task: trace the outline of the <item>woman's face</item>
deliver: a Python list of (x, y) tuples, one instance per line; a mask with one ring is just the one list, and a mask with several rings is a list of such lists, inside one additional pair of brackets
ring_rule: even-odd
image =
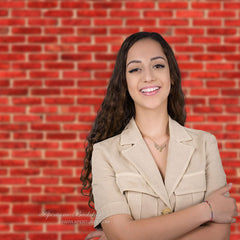
[(150, 39), (143, 39), (138, 41), (129, 49), (127, 57), (126, 66), (126, 77), (128, 89), (129, 93), (133, 100), (135, 104), (136, 113), (140, 110), (148, 109), (157, 110), (161, 109), (167, 111), (167, 106), (168, 96), (170, 91), (171, 83), (168, 61), (163, 51), (161, 45), (157, 41)]

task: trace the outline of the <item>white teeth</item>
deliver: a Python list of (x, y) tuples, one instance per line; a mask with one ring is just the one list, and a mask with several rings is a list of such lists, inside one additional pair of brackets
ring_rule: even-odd
[(148, 93), (159, 89), (159, 87), (154, 87), (152, 88), (146, 88), (141, 90), (141, 92), (146, 93), (147, 92)]

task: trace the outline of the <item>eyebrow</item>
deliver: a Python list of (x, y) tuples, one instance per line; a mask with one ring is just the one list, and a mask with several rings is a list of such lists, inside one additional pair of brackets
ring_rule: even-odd
[[(158, 59), (163, 59), (165, 61), (167, 60), (163, 57), (161, 56), (157, 56), (150, 59), (152, 61)], [(139, 60), (134, 60), (130, 61), (127, 65), (127, 66), (132, 63), (141, 63), (141, 61)]]

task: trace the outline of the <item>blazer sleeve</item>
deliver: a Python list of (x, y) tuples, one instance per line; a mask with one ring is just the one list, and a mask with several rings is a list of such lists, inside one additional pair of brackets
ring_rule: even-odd
[(213, 192), (218, 189), (226, 185), (226, 176), (223, 168), (222, 163), (219, 152), (218, 147), (217, 141), (214, 135), (210, 134), (207, 135), (206, 144), (206, 185), (207, 183), (206, 190), (205, 199)]
[(114, 171), (109, 161), (109, 154), (107, 154), (107, 149), (100, 147), (98, 143), (96, 148), (95, 144), (92, 155), (92, 186), (94, 202), (94, 206), (96, 211), (96, 217), (94, 223), (94, 228), (101, 228), (101, 222), (106, 218), (113, 215), (120, 214), (130, 214), (130, 210), (125, 197), (120, 191), (117, 185)]

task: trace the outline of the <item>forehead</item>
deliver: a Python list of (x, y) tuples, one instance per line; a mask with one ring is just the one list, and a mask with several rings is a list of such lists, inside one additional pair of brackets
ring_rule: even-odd
[(158, 42), (152, 39), (142, 39), (133, 44), (133, 46), (129, 49), (127, 57), (127, 61), (133, 60), (150, 59), (154, 57), (159, 56), (165, 57), (165, 55), (161, 46)]

